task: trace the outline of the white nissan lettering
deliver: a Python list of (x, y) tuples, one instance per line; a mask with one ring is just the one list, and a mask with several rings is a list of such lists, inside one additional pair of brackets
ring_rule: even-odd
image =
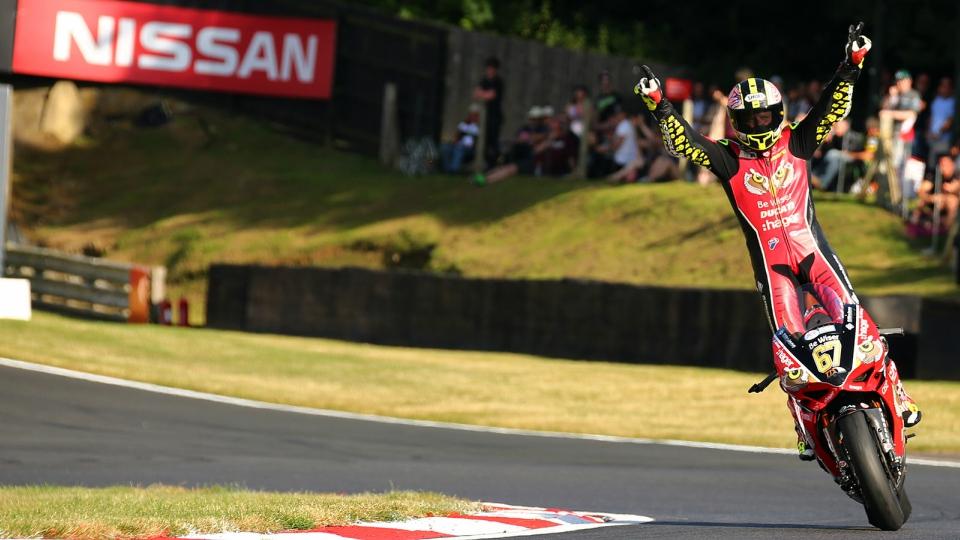
[[(126, 67), (135, 66), (140, 69), (174, 72), (192, 71), (199, 75), (248, 78), (260, 71), (271, 81), (296, 81), (307, 84), (314, 82), (319, 44), (319, 36), (285, 33), (281, 36), (268, 31), (254, 31), (245, 50), (241, 50), (242, 31), (237, 28), (211, 26), (196, 28), (192, 24), (161, 21), (148, 21), (138, 27), (138, 22), (131, 18), (116, 18), (106, 15), (98, 17), (95, 35), (81, 14), (68, 11), (59, 11), (55, 20), (53, 59), (62, 62), (70, 62), (75, 47), (83, 61), (92, 65)], [(137, 55), (137, 42), (141, 49)]]
[(90, 64), (106, 66), (111, 64), (114, 37), (115, 21), (113, 17), (105, 16), (99, 17), (96, 41), (81, 14), (72, 12), (57, 12), (55, 24), (54, 53), (55, 60), (65, 62), (69, 60), (71, 49), (71, 42), (75, 43), (85, 61)]
[(274, 81), (277, 77), (277, 66), (275, 46), (272, 34), (268, 32), (261, 31), (254, 33), (254, 35), (236, 75), (242, 78), (247, 78), (251, 75), (253, 71), (264, 71), (269, 79)]
[(216, 59), (216, 61), (201, 59), (196, 61), (194, 69), (197, 73), (206, 75), (229, 76), (235, 72), (239, 61), (239, 55), (234, 46), (228, 45), (240, 42), (240, 33), (238, 29), (215, 27), (207, 27), (199, 31), (197, 35), (197, 49), (200, 54), (208, 58)]
[(188, 24), (151, 21), (142, 26), (140, 34), (140, 43), (147, 50), (162, 54), (141, 54), (138, 60), (138, 66), (143, 69), (151, 69), (177, 72), (187, 70), (191, 61), (192, 51), (189, 45), (175, 38), (185, 39), (191, 37), (192, 29)]

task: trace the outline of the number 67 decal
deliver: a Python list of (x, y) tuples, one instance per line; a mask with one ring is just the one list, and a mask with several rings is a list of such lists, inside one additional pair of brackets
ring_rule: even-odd
[(834, 367), (839, 367), (841, 359), (841, 342), (837, 340), (826, 342), (816, 347), (812, 350), (812, 355), (820, 373), (825, 373), (830, 369)]

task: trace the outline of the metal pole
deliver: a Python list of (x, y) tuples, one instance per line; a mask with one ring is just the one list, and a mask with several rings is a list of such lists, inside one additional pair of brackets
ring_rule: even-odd
[(941, 201), (942, 181), (942, 174), (938, 163), (935, 169), (934, 196), (935, 196), (932, 220), (932, 238), (931, 253), (936, 253), (937, 246), (939, 239), (939, 232), (941, 224), (941, 218), (940, 214), (942, 209)]
[(12, 153), (12, 123), (13, 107), (12, 100), (13, 90), (12, 86), (5, 84), (0, 84), (0, 279), (5, 273), (5, 259), (8, 210), (10, 195), (10, 184)]
[(845, 190), (845, 178), (847, 161), (846, 160), (849, 147), (849, 139), (850, 131), (849, 131), (843, 135), (841, 142), (841, 150), (843, 157), (841, 160), (836, 179), (836, 194), (842, 194)]

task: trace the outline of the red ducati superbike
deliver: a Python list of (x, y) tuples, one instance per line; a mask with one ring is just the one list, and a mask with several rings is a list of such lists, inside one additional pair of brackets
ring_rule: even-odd
[(905, 446), (907, 438), (902, 415), (907, 409), (896, 368), (890, 357), (886, 336), (904, 333), (899, 329), (878, 329), (869, 314), (858, 304), (843, 305), (838, 295), (829, 287), (809, 283), (796, 290), (805, 328), (780, 328), (775, 334), (773, 350), (776, 373), (751, 388), (750, 392), (760, 392), (775, 378), (779, 378), (780, 385), (791, 397), (790, 402), (808, 444), (812, 444), (816, 459), (850, 497), (863, 504), (870, 524), (885, 530), (897, 530), (907, 521), (912, 508), (904, 486), (906, 471)]

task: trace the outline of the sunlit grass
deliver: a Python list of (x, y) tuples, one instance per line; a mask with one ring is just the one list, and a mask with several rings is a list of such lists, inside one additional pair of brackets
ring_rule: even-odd
[[(191, 299), (193, 320), (202, 321), (206, 268), (213, 262), (248, 262), (302, 265), (384, 267), (383, 247), (408, 239), (434, 247), (428, 270), (457, 270), (468, 276), (527, 278), (583, 278), (639, 284), (707, 287), (752, 288), (752, 274), (739, 225), (720, 186), (702, 187), (683, 182), (621, 186), (579, 180), (521, 177), (481, 189), (468, 185), (464, 178), (444, 175), (409, 178), (380, 166), (373, 160), (290, 138), (251, 120), (201, 108), (160, 128), (142, 129), (113, 125), (98, 128), (91, 144), (53, 154), (25, 151), (17, 154), (14, 209), (24, 215), (27, 202), (38, 217), (20, 219), (29, 235), (54, 247), (77, 250), (90, 243), (104, 250), (108, 257), (167, 267), (171, 296)], [(906, 241), (899, 218), (885, 211), (847, 198), (819, 197), (817, 213), (833, 246), (847, 266), (860, 294), (959, 295), (948, 269)], [(218, 134), (206, 142), (197, 130), (200, 115)]]
[[(747, 394), (746, 389), (764, 375), (729, 370), (565, 360), (514, 354), (385, 347), (330, 340), (233, 332), (88, 322), (37, 312), (32, 322), (0, 321), (0, 356), (8, 357), (147, 382), (272, 402), (409, 418), (539, 430), (791, 447), (795, 441), (784, 394), (774, 384), (763, 394)], [(925, 419), (911, 443), (911, 450), (960, 453), (960, 383), (909, 381), (908, 388), (924, 407)]]
[(144, 538), (230, 531), (267, 532), (314, 529), (319, 527), (351, 524), (360, 521), (389, 521), (435, 514), (439, 515), (476, 510), (479, 506), (470, 502), (433, 493), (411, 492), (348, 495), (309, 493), (283, 493), (250, 491), (229, 487), (187, 488), (166, 486), (89, 488), (50, 486), (0, 486), (0, 537), (30, 537), (87, 539)]

